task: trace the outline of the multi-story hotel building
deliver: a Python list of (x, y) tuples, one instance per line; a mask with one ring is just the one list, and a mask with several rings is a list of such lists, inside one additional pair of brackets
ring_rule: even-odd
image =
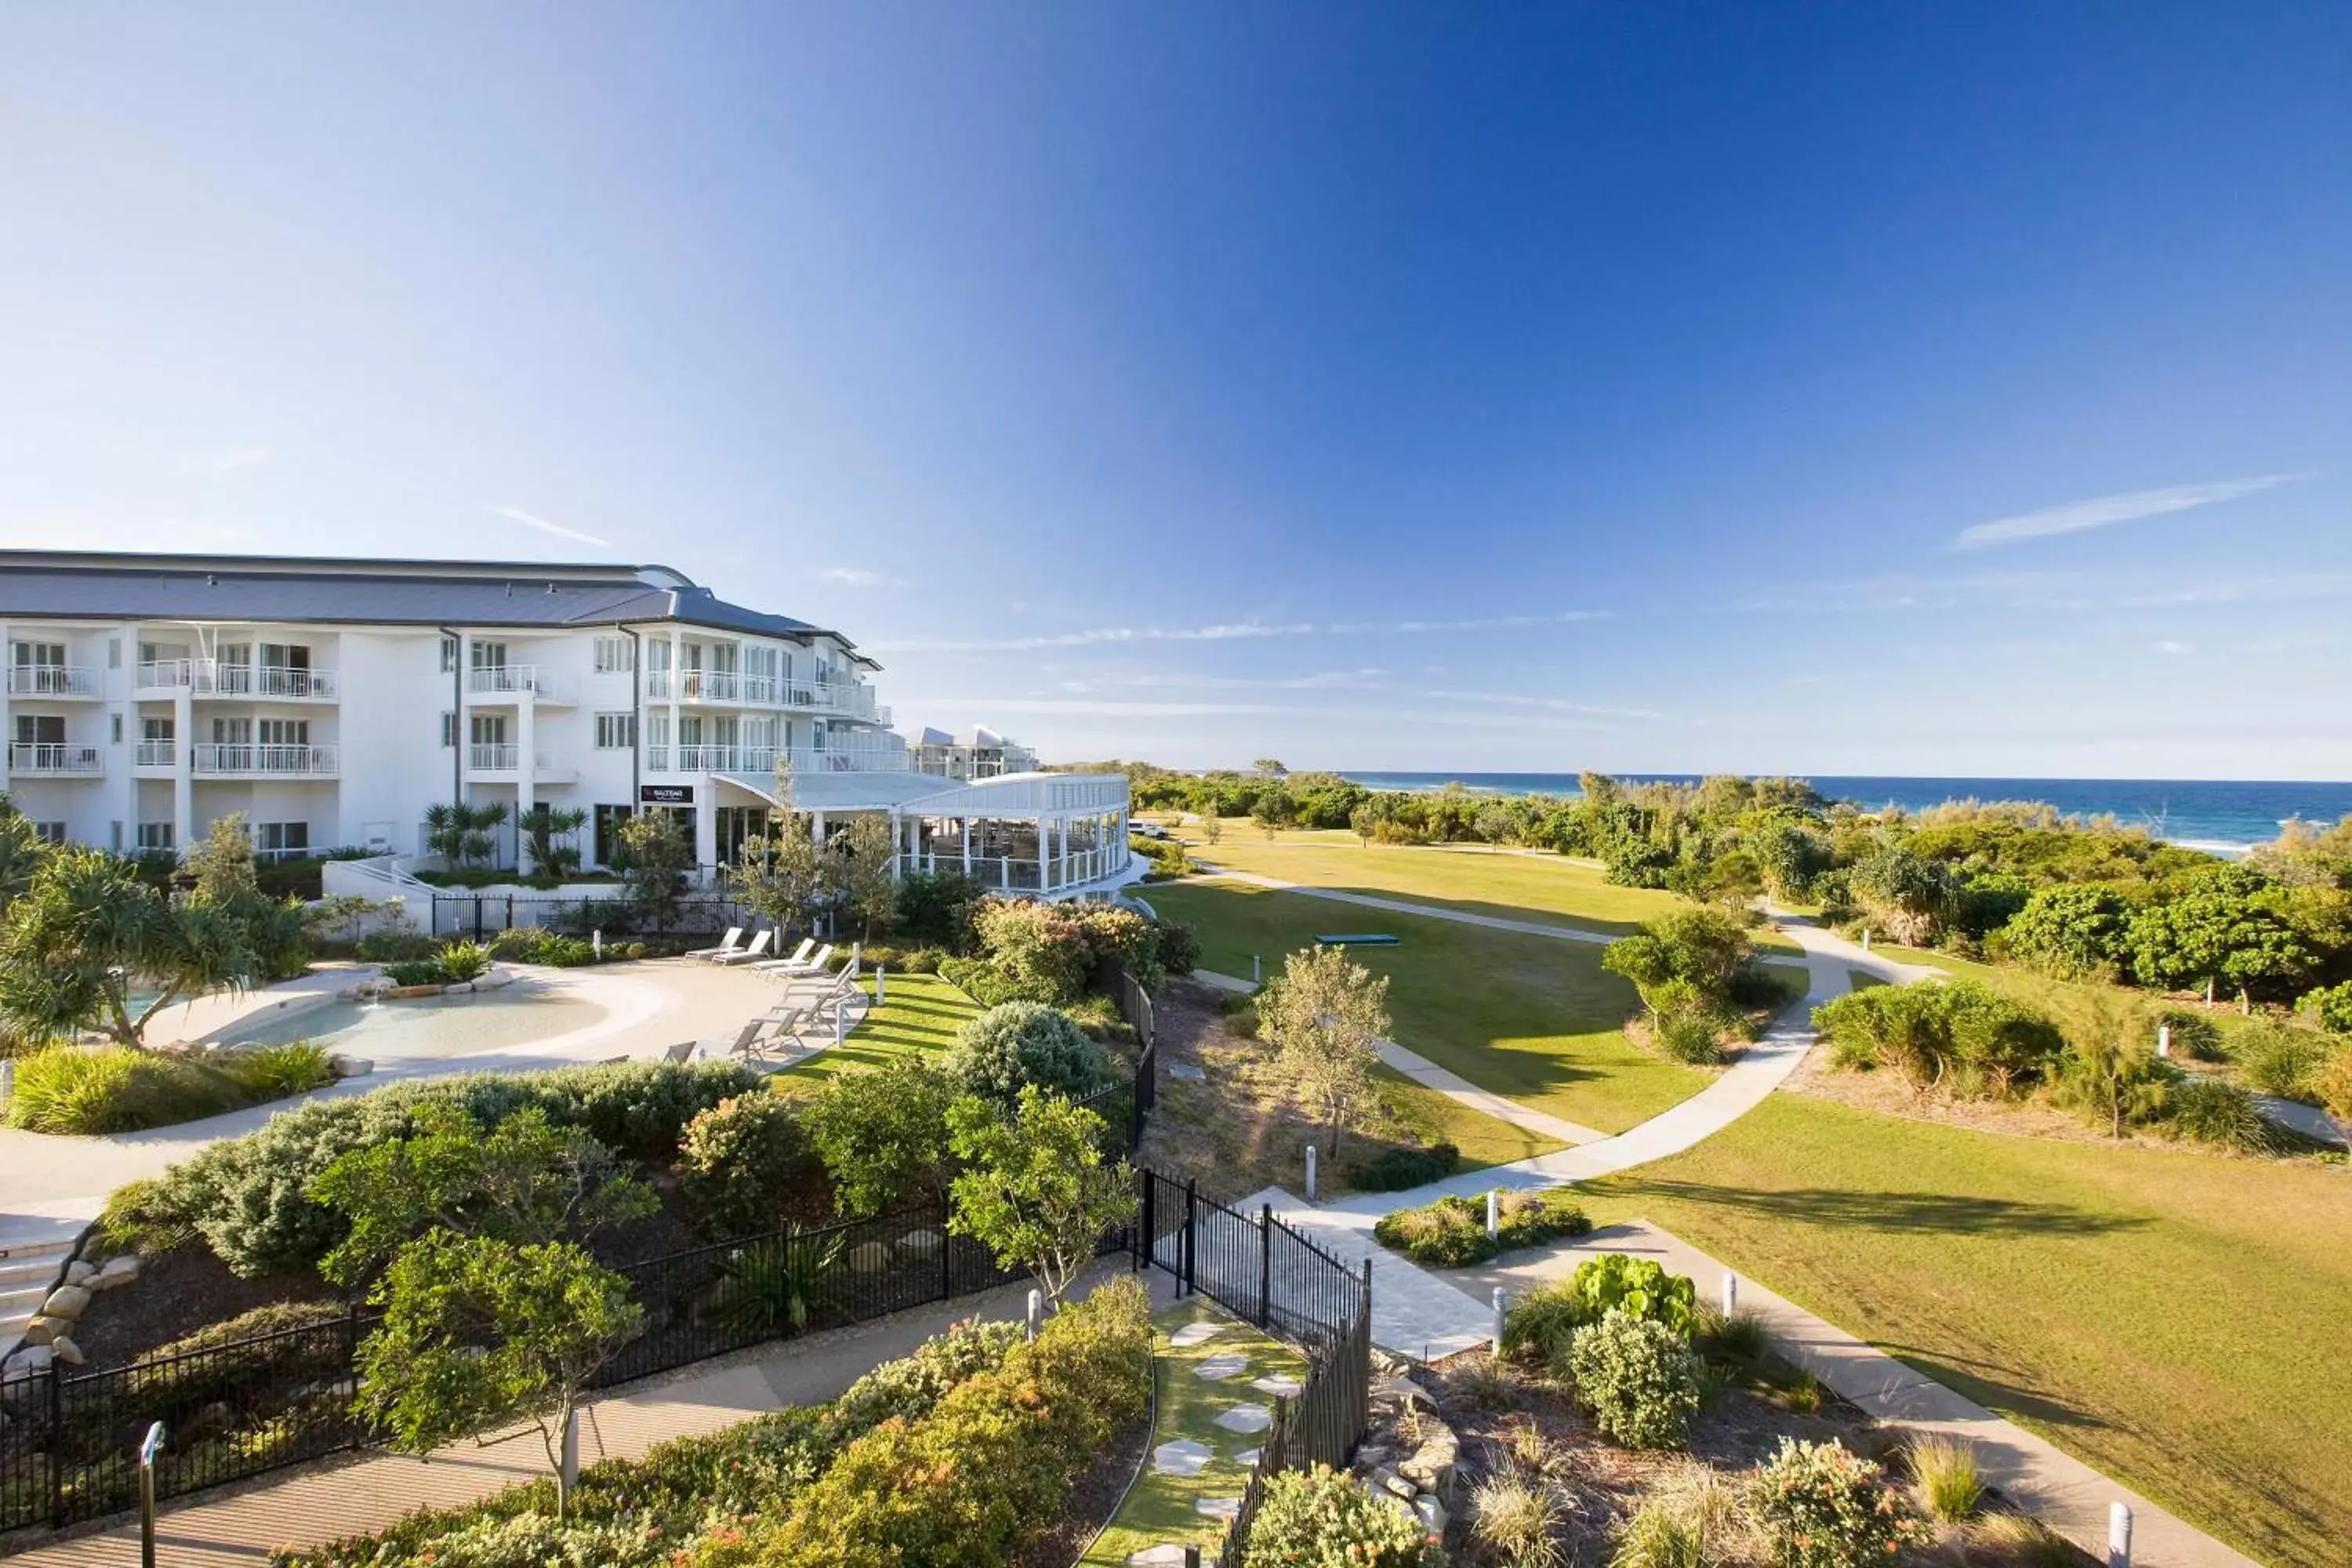
[(984, 769), (969, 747), (908, 750), (869, 680), (879, 667), (839, 632), (733, 605), (667, 567), (0, 551), (0, 637), (7, 657), (0, 786), (47, 835), (118, 848), (183, 850), (221, 816), (243, 813), (260, 853), (286, 857), (347, 846), (400, 858), (423, 855), (423, 816), (436, 802), (505, 803), (511, 820), (542, 804), (587, 813), (580, 846), (590, 867), (607, 861), (618, 821), (649, 808), (679, 813), (706, 867), (768, 824), (789, 774), (791, 801), (822, 833), (851, 814), (887, 815), (906, 866), (968, 868), (992, 885), (1057, 898), (1108, 891), (1130, 879), (1124, 777), (1035, 773), (1033, 755), (992, 733)]

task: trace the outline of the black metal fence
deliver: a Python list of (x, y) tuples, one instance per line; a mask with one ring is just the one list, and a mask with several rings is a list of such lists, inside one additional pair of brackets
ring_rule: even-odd
[(690, 893), (680, 898), (672, 909), (656, 914), (638, 908), (624, 897), (616, 884), (608, 894), (583, 898), (502, 892), (436, 891), (432, 900), (431, 935), (483, 941), (510, 928), (543, 929), (582, 937), (600, 930), (607, 941), (713, 936), (730, 927), (752, 924), (740, 901), (716, 893)]

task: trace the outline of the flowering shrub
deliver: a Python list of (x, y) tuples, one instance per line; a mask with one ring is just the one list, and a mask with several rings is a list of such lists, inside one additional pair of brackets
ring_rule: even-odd
[(1890, 1563), (1907, 1546), (1926, 1541), (1927, 1532), (1875, 1465), (1833, 1442), (1812, 1444), (1784, 1438), (1777, 1454), (1759, 1469), (1750, 1488), (1749, 1505), (1777, 1568), (1856, 1568)]
[(1419, 1521), (1386, 1497), (1376, 1497), (1349, 1476), (1319, 1465), (1308, 1471), (1282, 1471), (1268, 1481), (1244, 1548), (1243, 1568), (1420, 1568), (1439, 1562)]
[(1568, 1359), (1578, 1395), (1604, 1434), (1631, 1447), (1660, 1449), (1682, 1447), (1687, 1440), (1689, 1420), (1699, 1405), (1698, 1363), (1685, 1336), (1664, 1324), (1613, 1307), (1596, 1323), (1576, 1330), (1570, 1341)]
[(793, 1177), (814, 1164), (814, 1155), (792, 1102), (773, 1093), (757, 1091), (724, 1100), (692, 1118), (680, 1138), (678, 1165), (680, 1190), (716, 1235), (730, 1238), (748, 1236), (775, 1227), (782, 1196)]

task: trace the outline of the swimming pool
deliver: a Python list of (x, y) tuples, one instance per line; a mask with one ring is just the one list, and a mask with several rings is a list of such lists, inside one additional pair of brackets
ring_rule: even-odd
[(494, 992), (383, 1003), (341, 1000), (257, 1018), (221, 1032), (223, 1043), (264, 1045), (311, 1039), (333, 1050), (376, 1058), (423, 1058), (467, 1056), (548, 1041), (600, 1025), (610, 1016), (604, 1007), (575, 995), (518, 984)]

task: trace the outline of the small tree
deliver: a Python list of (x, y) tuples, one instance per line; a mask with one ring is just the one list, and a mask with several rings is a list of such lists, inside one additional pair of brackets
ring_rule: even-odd
[(2250, 1012), (2252, 988), (2290, 980), (2308, 969), (2312, 956), (2293, 928), (2273, 910), (2247, 893), (2225, 886), (2151, 906), (2133, 916), (2124, 938), (2135, 974), (2147, 985), (2164, 987), (2204, 986), (2209, 1005), (2218, 984), (2227, 983), (2238, 992), (2242, 1012)]
[(946, 1196), (950, 1154), (947, 1111), (958, 1096), (952, 1079), (925, 1061), (912, 1056), (899, 1058), (876, 1070), (843, 1074), (805, 1104), (801, 1121), (831, 1178), (835, 1209), (846, 1216), (866, 1217), (886, 1212), (910, 1193), (940, 1199)]
[(558, 881), (580, 870), (583, 857), (575, 837), (589, 820), (584, 807), (556, 807), (541, 802), (517, 818), (530, 870), (535, 876)]
[(2011, 959), (2055, 978), (2075, 981), (2110, 976), (2123, 952), (2131, 908), (2118, 893), (2096, 885), (2062, 884), (2037, 889), (2000, 930)]
[(425, 847), (429, 852), (439, 855), (453, 870), (488, 865), (497, 851), (496, 829), (507, 822), (509, 809), (504, 801), (477, 805), (461, 801), (427, 805), (424, 820)]
[(887, 818), (869, 814), (853, 817), (847, 826), (825, 845), (826, 891), (833, 907), (856, 923), (867, 941), (888, 931), (896, 914), (898, 851)]
[(1010, 1119), (992, 1103), (971, 1096), (957, 1100), (947, 1112), (952, 1152), (968, 1167), (953, 1179), (951, 1230), (988, 1246), (1000, 1267), (1026, 1268), (1049, 1301), (1058, 1304), (1079, 1271), (1092, 1262), (1106, 1231), (1132, 1218), (1137, 1205), (1132, 1173), (1124, 1162), (1105, 1165), (1100, 1146), (1107, 1124), (1096, 1114), (1032, 1086), (1024, 1089)]
[(1261, 758), (1253, 763), (1254, 771), (1264, 777), (1279, 778), (1286, 775), (1288, 770), (1279, 760), (1272, 758)]
[(1222, 819), (1218, 814), (1216, 805), (1213, 800), (1205, 803), (1198, 815), (1200, 837), (1203, 844), (1214, 846), (1221, 842), (1223, 828)]
[(694, 848), (673, 813), (656, 809), (638, 814), (619, 825), (616, 863), (625, 889), (624, 899), (635, 918), (661, 933), (677, 921), (685, 888), (686, 875), (694, 863)]
[(2155, 1056), (2147, 1042), (2153, 1034), (2133, 1011), (2102, 1001), (2093, 1005), (2082, 1025), (2071, 1032), (2059, 1076), (2060, 1099), (2077, 1110), (2108, 1122), (2112, 1136), (2120, 1140), (2127, 1124), (2151, 1120), (2161, 1114), (2179, 1073)]
[(1380, 1044), (1391, 1027), (1385, 1002), (1390, 981), (1350, 961), (1340, 947), (1306, 949), (1287, 956), (1283, 972), (1263, 989), (1256, 1002), (1260, 1028), (1295, 1076), (1302, 1097), (1331, 1131), (1331, 1155), (1338, 1158), (1345, 1131), (1372, 1097), (1371, 1080)]
[(209, 903), (225, 904), (239, 897), (259, 892), (257, 866), (246, 817), (239, 812), (215, 818), (202, 841), (192, 847), (175, 879), (189, 889), (194, 898)]
[(385, 1433), (395, 1450), (424, 1456), (459, 1437), (522, 1418), (535, 1422), (557, 1487), (558, 1517), (568, 1510), (568, 1480), (562, 1463), (562, 1438), (591, 1380), (643, 1327), (643, 1312), (628, 1297), (626, 1281), (573, 1243), (521, 1245), (436, 1230), (403, 1247), (370, 1298), (385, 1311), (382, 1323), (359, 1348), (356, 1414)]
[(539, 1245), (611, 1224), (646, 1216), (658, 1210), (658, 1199), (646, 1184), (620, 1170), (612, 1152), (583, 1129), (554, 1127), (538, 1107), (525, 1108), (486, 1131), (453, 1101), (425, 1100), (417, 1104), (413, 1132), (341, 1155), (311, 1183), (309, 1195), (349, 1216), (350, 1233), (320, 1262), (320, 1273), (339, 1284), (357, 1284), (420, 1234), (432, 1231), (480, 1236), (515, 1246)]
[(772, 835), (749, 837), (740, 845), (736, 859), (723, 869), (722, 876), (730, 896), (756, 915), (786, 931), (803, 930), (811, 926), (827, 879), (822, 852), (811, 838), (808, 819), (793, 814), (775, 822)]

